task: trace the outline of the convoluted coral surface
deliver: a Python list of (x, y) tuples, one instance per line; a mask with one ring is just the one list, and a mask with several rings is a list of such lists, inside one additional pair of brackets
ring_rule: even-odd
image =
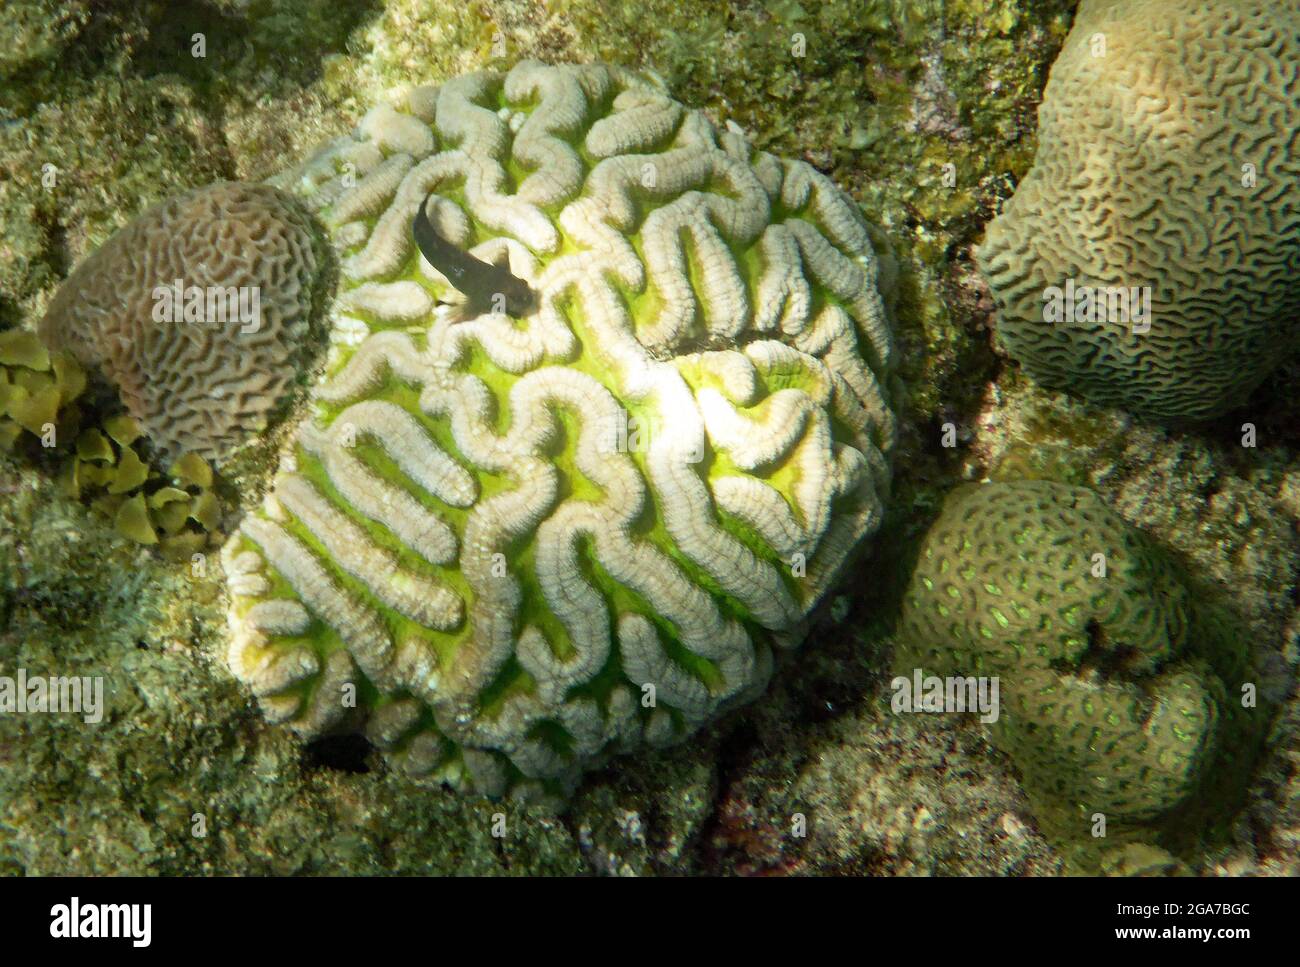
[(218, 458), (266, 426), (268, 415), (296, 378), (296, 365), (302, 361), (315, 295), (327, 270), (316, 254), (312, 227), (306, 214), (290, 196), (269, 186), (224, 182), (191, 191), (146, 210), (85, 260), (60, 288), (41, 323), (40, 333), (49, 345), (67, 350), (87, 365), (101, 370), (157, 448), (172, 459), (187, 451)]
[[(411, 92), (405, 111), (384, 105), (277, 183), (297, 191), (331, 228), (345, 278), (335, 308), (328, 374), (261, 511), (248, 517), (224, 553), (233, 594), (231, 664), (271, 715), (310, 735), (359, 725), (409, 771), (484, 792), (562, 790), (606, 754), (643, 744), (669, 744), (765, 686), (772, 647), (797, 644), (804, 620), (859, 540), (879, 527), (894, 429), (886, 386), (891, 347), (868, 230), (852, 201), (806, 163), (774, 158), (669, 98), (654, 80), (616, 67), (521, 64), (505, 74), (477, 73)], [(416, 251), (412, 218), (429, 195), (426, 211), (441, 237), (529, 283), (536, 300), (521, 317), (465, 310), (447, 280)]]
[[(915, 657), (931, 672), (1000, 676), (1003, 711), (993, 730), (998, 743), (1018, 764), (1028, 789), (1076, 815), (1081, 831), (1096, 813), (1127, 821), (1151, 819), (1176, 807), (1197, 789), (1212, 762), (1227, 749), (1241, 759), (1240, 736), (1251, 713), (1233, 700), (1249, 677), (1245, 648), (1194, 601), (1171, 562), (1155, 544), (1116, 515), (1091, 490), (1042, 481), (966, 486), (954, 492), (921, 548), (919, 562), (903, 605), (902, 632)], [(1267, 718), (1262, 709), (1252, 709), (1257, 726)]]
[[(1208, 417), (1241, 402), (1296, 343), (1295, 316), (1300, 307), (1300, 156), (1295, 139), (1300, 123), (1300, 4), (1293, 0), (1084, 0), (1047, 86), (1039, 118), (1039, 146), (1033, 167), (989, 229), (979, 259), (1000, 308), (998, 335), (1004, 347), (1043, 383), (1159, 419)], [(1103, 311), (1086, 305), (1062, 321), (1044, 317), (1044, 290), (1069, 284), (1095, 290)], [(1150, 317), (1136, 322), (1126, 310), (1143, 289), (1149, 290)]]

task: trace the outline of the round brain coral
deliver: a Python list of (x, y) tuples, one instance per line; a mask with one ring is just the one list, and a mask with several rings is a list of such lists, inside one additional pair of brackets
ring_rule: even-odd
[(1248, 664), (1243, 647), (1201, 614), (1168, 558), (1155, 544), (1108, 509), (1093, 491), (1054, 483), (1036, 481), (965, 486), (950, 495), (924, 543), (904, 601), (901, 632), (906, 654), (930, 674), (999, 676), (1001, 713), (992, 728), (995, 742), (1013, 758), (1030, 792), (1087, 818), (1098, 811), (1113, 819), (1148, 820), (1175, 808), (1195, 791), (1222, 748), (1232, 746), (1244, 711), (1226, 697), (1244, 681)]
[[(1237, 406), (1297, 344), (1296, 314), (1300, 309), (1300, 153), (1300, 4), (1293, 0), (1139, 0), (1121, 3), (1084, 0), (1047, 85), (1039, 115), (1039, 143), (1033, 166), (988, 232), (977, 258), (1001, 312), (997, 335), (1008, 352), (1042, 383), (1159, 419), (1201, 419)], [(1142, 306), (1148, 289), (1150, 317), (1134, 319), (1131, 311)], [(1059, 298), (1046, 307), (1049, 286)]]
[(188, 451), (216, 460), (266, 426), (268, 414), (297, 377), (297, 364), (303, 358), (314, 301), (328, 274), (309, 215), (291, 195), (269, 186), (227, 182), (200, 188), (158, 204), (137, 217), (79, 265), (59, 289), (38, 329), (49, 346), (68, 350), (85, 365), (100, 369), (166, 460)]
[[(310, 736), (358, 726), (408, 772), (488, 794), (564, 794), (582, 772), (616, 751), (675, 742), (765, 687), (774, 645), (796, 645), (804, 620), (859, 540), (879, 527), (894, 424), (885, 388), (891, 349), (867, 228), (853, 202), (807, 164), (773, 158), (668, 97), (653, 80), (615, 67), (526, 64), (508, 72), (465, 75), (409, 94), (409, 112), (383, 106), (284, 179), (331, 227), (343, 270), (326, 379), (261, 512), (249, 516), (224, 551), (231, 590), (232, 666), (270, 715)], [(520, 318), (467, 308), (412, 243), (412, 219), (429, 195), (425, 210), (441, 237), (526, 281), (536, 297)]]

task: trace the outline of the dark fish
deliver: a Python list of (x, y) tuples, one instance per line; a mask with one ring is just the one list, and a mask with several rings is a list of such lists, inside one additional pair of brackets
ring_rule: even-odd
[(427, 199), (420, 205), (412, 224), (414, 238), (425, 259), (448, 279), (455, 288), (466, 296), (470, 306), (482, 310), (499, 309), (503, 300), (506, 313), (516, 318), (526, 314), (534, 305), (535, 295), (528, 284), (511, 273), (507, 264), (494, 265), (483, 261), (457, 247), (442, 236), (427, 218)]

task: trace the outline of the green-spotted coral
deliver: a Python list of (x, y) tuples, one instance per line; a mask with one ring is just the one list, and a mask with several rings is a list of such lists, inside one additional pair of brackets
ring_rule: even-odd
[[(797, 644), (804, 620), (856, 544), (880, 525), (894, 424), (886, 389), (891, 347), (867, 228), (853, 202), (807, 164), (774, 158), (673, 100), (650, 78), (604, 65), (551, 67), (527, 61), (509, 72), (468, 75), (411, 92), (404, 111), (384, 104), (277, 184), (297, 192), (331, 229), (342, 270), (326, 378), (261, 511), (249, 516), (223, 553), (232, 594), (230, 662), (270, 715), (310, 736), (359, 725), (407, 771), (486, 793), (563, 793), (584, 769), (623, 749), (675, 742), (765, 686), (773, 645)], [(441, 236), (488, 262), (504, 260), (537, 297), (520, 319), (493, 312), (472, 315), (412, 244), (412, 217), (432, 194), (425, 210)]]
[(1083, 831), (1099, 812), (1111, 823), (1111, 831), (1166, 816), (1233, 771), (1219, 767), (1232, 760), (1248, 769), (1250, 734), (1257, 734), (1265, 712), (1242, 705), (1243, 685), (1252, 684), (1247, 651), (1216, 610), (1195, 599), (1165, 552), (1115, 514), (1091, 490), (1043, 481), (970, 485), (952, 492), (924, 542), (905, 599), (901, 624), (902, 662), (915, 662), (929, 674), (999, 676), (1001, 715), (991, 727), (995, 743), (1012, 757), (1032, 798)]
[[(1300, 307), (1300, 164), (1294, 133), (1300, 125), (1300, 3), (1290, 0), (1082, 0), (1071, 34), (1051, 72), (1039, 116), (1038, 148), (1033, 167), (989, 229), (978, 260), (999, 305), (998, 341), (1044, 384), (1159, 419), (1201, 419), (1238, 405), (1297, 344), (1296, 317)], [(1063, 305), (1067, 291), (1074, 293), (1073, 308), (1063, 319), (1047, 310)], [(1132, 318), (1149, 295), (1149, 316)]]

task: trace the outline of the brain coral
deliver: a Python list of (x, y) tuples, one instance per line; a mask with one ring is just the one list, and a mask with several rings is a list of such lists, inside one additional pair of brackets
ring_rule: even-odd
[(952, 493), (924, 543), (905, 598), (901, 630), (907, 653), (929, 673), (999, 676), (1001, 712), (992, 737), (1016, 762), (1028, 791), (1086, 816), (1099, 811), (1113, 819), (1146, 820), (1172, 809), (1194, 792), (1243, 712), (1228, 696), (1237, 693), (1249, 667), (1243, 649), (1202, 617), (1172, 564), (1157, 546), (1107, 508), (1093, 491), (1044, 481), (965, 486)]
[[(1293, 0), (1138, 0), (1121, 3), (1084, 0), (1047, 85), (1039, 116), (1039, 145), (1033, 166), (988, 232), (977, 257), (1000, 309), (999, 340), (1030, 373), (1046, 384), (1159, 419), (1205, 418), (1239, 404), (1296, 342), (1300, 301), (1300, 169), (1300, 4)], [(1097, 313), (1078, 301), (1067, 321), (1044, 321), (1044, 292), (1070, 284), (1097, 290), (1108, 311)], [(1150, 288), (1150, 318), (1135, 323), (1122, 312), (1120, 289)]]
[[(223, 554), (233, 596), (231, 663), (270, 715), (310, 736), (357, 725), (407, 771), (490, 794), (564, 793), (581, 772), (615, 751), (674, 742), (765, 686), (775, 646), (797, 644), (804, 619), (856, 543), (879, 527), (894, 426), (884, 386), (892, 352), (867, 228), (853, 202), (807, 164), (773, 158), (668, 97), (653, 80), (614, 67), (525, 64), (504, 75), (482, 72), (411, 92), (406, 112), (383, 105), (284, 179), (330, 225), (343, 268), (326, 378), (261, 511), (248, 517)], [(429, 195), (426, 211), (442, 237), (526, 281), (537, 297), (521, 316), (468, 311), (412, 242), (412, 218)]]
[(99, 368), (164, 457), (174, 458), (186, 450), (216, 459), (266, 425), (267, 415), (296, 377), (295, 361), (302, 355), (314, 299), (328, 273), (308, 215), (292, 196), (269, 186), (226, 182), (200, 188), (151, 207), (115, 234), (75, 270), (58, 291), (38, 329), (49, 346), (66, 349), (86, 365)]

